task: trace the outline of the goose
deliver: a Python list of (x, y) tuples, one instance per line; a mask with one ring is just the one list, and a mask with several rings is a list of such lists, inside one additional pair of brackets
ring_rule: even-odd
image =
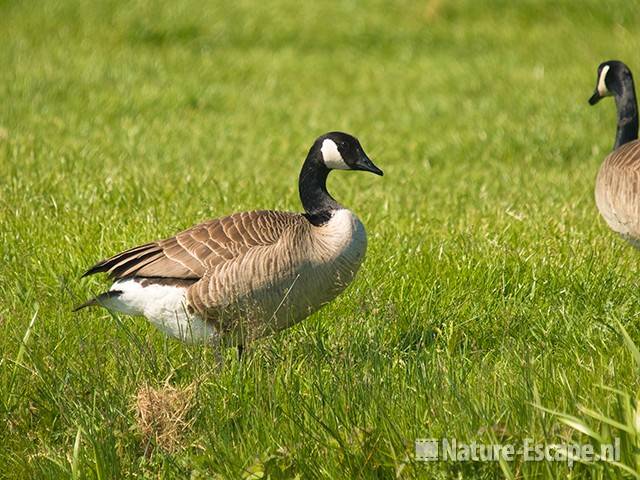
[(628, 241), (636, 248), (640, 248), (640, 142), (638, 138), (638, 111), (633, 79), (630, 69), (623, 62), (611, 60), (600, 64), (598, 69), (596, 90), (588, 101), (593, 106), (606, 96), (614, 96), (617, 109), (617, 129), (613, 151), (606, 156), (597, 175), (595, 190), (595, 198), (598, 210), (610, 228)]
[(314, 141), (302, 166), (298, 181), (299, 195), (305, 213), (261, 210), (237, 213), (201, 223), (172, 237), (140, 245), (96, 263), (82, 277), (104, 272), (114, 281), (110, 289), (77, 307), (99, 306), (131, 316), (142, 316), (167, 335), (188, 343), (205, 343), (237, 347), (240, 355), (245, 343), (287, 328), (304, 319), (338, 296), (353, 280), (365, 256), (367, 239), (364, 226), (355, 214), (337, 202), (327, 191), (326, 180), (331, 170), (353, 170), (370, 172), (382, 176), (383, 172), (370, 160), (357, 139), (350, 134), (334, 131), (320, 136)]

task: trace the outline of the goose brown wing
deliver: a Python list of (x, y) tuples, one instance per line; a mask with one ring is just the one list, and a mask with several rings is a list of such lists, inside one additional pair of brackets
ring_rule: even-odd
[(636, 140), (623, 145), (607, 156), (598, 174), (596, 182), (596, 201), (598, 208), (609, 226), (615, 231), (624, 235), (629, 235), (634, 238), (640, 238), (640, 141)]
[(173, 237), (135, 247), (100, 262), (89, 269), (83, 276), (106, 272), (114, 280), (132, 276), (186, 279), (201, 279), (206, 270), (221, 262), (229, 261), (240, 256), (253, 247), (270, 245), (276, 243), (286, 229), (295, 224), (305, 220), (301, 214), (271, 211), (254, 211), (238, 213), (225, 217), (204, 222), (180, 233)]

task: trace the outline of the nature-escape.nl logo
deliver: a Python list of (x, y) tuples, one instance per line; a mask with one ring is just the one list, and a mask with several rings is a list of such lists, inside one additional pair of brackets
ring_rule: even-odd
[(415, 439), (415, 459), (419, 461), (442, 461), (463, 462), (468, 461), (483, 462), (512, 461), (519, 457), (526, 462), (538, 462), (542, 461), (557, 462), (566, 462), (570, 468), (577, 462), (620, 461), (620, 438), (615, 438), (612, 444), (601, 444), (597, 448), (593, 445), (589, 444), (570, 443), (566, 444), (547, 444), (537, 443), (526, 437), (521, 445), (511, 444), (492, 444), (480, 443), (473, 441), (469, 443), (459, 442), (454, 438), (444, 438), (440, 439)]

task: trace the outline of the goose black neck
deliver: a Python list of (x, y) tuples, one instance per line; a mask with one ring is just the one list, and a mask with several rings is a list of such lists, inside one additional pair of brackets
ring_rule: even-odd
[(330, 219), (333, 211), (340, 208), (340, 204), (336, 200), (331, 197), (326, 188), (326, 180), (330, 170), (327, 168), (319, 157), (319, 152), (316, 152), (312, 149), (306, 159), (301, 170), (299, 178), (299, 195), (308, 220), (315, 225), (321, 225)]
[(625, 79), (620, 92), (615, 94), (615, 98), (617, 110), (617, 132), (614, 146), (614, 150), (625, 144), (638, 138), (638, 110), (636, 96), (633, 81), (630, 77)]

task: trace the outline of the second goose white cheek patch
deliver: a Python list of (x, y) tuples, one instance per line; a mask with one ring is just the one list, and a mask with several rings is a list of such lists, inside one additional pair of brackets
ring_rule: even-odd
[(597, 90), (600, 96), (606, 96), (610, 93), (609, 92), (606, 85), (605, 79), (610, 67), (608, 66), (610, 65), (606, 65), (602, 68), (598, 82)]
[(335, 142), (329, 139), (325, 139), (322, 144), (321, 151), (325, 165), (331, 169), (337, 169), (348, 170), (349, 166), (345, 163), (341, 155)]

